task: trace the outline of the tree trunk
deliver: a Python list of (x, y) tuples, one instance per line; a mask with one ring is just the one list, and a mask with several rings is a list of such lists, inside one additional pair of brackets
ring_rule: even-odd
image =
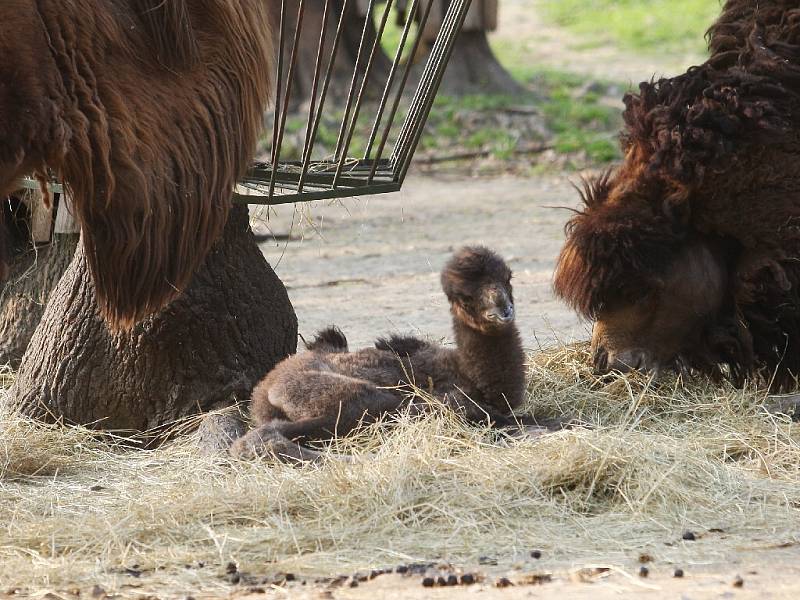
[[(341, 105), (349, 91), (354, 73), (357, 68), (359, 75), (358, 86), (366, 70), (367, 61), (377, 33), (372, 20), (362, 15), (357, 2), (349, 1), (344, 19), (340, 44), (336, 56), (328, 96), (331, 106)], [(311, 95), (324, 13), (324, 0), (306, 2), (290, 106), (293, 111), (308, 105)], [(319, 80), (319, 93), (332, 51), (335, 35), (343, 4), (342, 0), (334, 0), (325, 23), (326, 31), (325, 50), (322, 55), (322, 64)], [(379, 44), (366, 90), (370, 93), (377, 89), (382, 91), (391, 63)], [(288, 71), (297, 19), (296, 0), (287, 4), (287, 25), (284, 43), (284, 83)], [(360, 41), (366, 24), (366, 34), (361, 60), (357, 63)]]
[(440, 88), (439, 93), (443, 95), (460, 96), (471, 94), (497, 94), (516, 95), (524, 92), (524, 88), (515, 80), (497, 60), (491, 48), (485, 31), (463, 31), (456, 40), (455, 47)]
[(50, 244), (37, 248), (29, 243), (21, 252), (14, 254), (10, 267), (10, 275), (0, 295), (0, 364), (10, 364), (14, 369), (18, 368), (34, 332), (40, 321), (49, 297), (69, 265), (74, 255), (79, 236), (75, 234), (56, 235)]
[(188, 415), (248, 400), (252, 387), (279, 361), (296, 350), (297, 321), (285, 289), (258, 249), (249, 228), (247, 207), (234, 207), (222, 238), (184, 294), (160, 313), (124, 334), (111, 335), (100, 317), (82, 245), (51, 298), (24, 358), (12, 393), (13, 401), (24, 413), (48, 421), (58, 420), (87, 425), (99, 429), (142, 431), (161, 426)]

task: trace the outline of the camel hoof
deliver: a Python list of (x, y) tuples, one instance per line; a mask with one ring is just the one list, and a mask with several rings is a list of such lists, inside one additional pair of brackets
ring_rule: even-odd
[(800, 422), (800, 395), (795, 394), (786, 396), (769, 396), (763, 407), (766, 412), (773, 415), (787, 415), (795, 422)]
[(210, 414), (204, 418), (197, 432), (197, 445), (201, 454), (207, 456), (225, 456), (235, 441), (245, 435), (247, 428), (243, 420), (237, 414)]
[(229, 456), (239, 460), (254, 460), (260, 458), (275, 456), (269, 447), (259, 436), (253, 436), (252, 432), (249, 434), (241, 437), (233, 442), (228, 449)]

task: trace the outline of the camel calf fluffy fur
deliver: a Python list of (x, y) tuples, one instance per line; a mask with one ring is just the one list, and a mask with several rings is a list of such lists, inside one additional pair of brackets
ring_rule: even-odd
[(451, 308), (456, 348), (448, 348), (413, 337), (394, 337), (378, 340), (374, 346), (349, 353), (345, 336), (336, 328), (324, 329), (308, 347), (308, 352), (290, 357), (278, 364), (255, 389), (252, 396), (251, 411), (257, 427), (234, 443), (230, 452), (237, 457), (274, 456), (282, 460), (315, 460), (319, 453), (304, 446), (304, 442), (327, 439), (347, 434), (359, 425), (404, 408), (413, 399), (408, 386), (413, 385), (425, 390), (474, 421), (487, 421), (501, 425), (513, 424), (511, 411), (522, 403), (524, 392), (524, 354), (515, 321), (510, 269), (500, 257), (485, 247), (466, 247), (456, 252), (442, 271), (441, 282)]

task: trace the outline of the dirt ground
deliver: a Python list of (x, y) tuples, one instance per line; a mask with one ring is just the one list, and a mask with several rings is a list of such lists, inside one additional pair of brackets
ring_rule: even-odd
[(563, 238), (563, 226), (569, 214), (562, 206), (576, 206), (577, 196), (569, 182), (576, 174), (530, 179), (504, 178), (472, 179), (413, 177), (400, 193), (299, 207), (277, 207), (257, 221), (258, 230), (271, 230), (277, 237), (291, 234), (291, 240), (271, 240), (262, 244), (263, 251), (287, 287), (298, 316), (300, 333), (307, 337), (320, 328), (333, 323), (343, 328), (353, 348), (369, 344), (379, 335), (393, 332), (423, 334), (437, 340), (450, 336), (449, 308), (439, 286), (439, 271), (454, 249), (464, 244), (486, 244), (505, 256), (514, 272), (514, 287), (520, 325), (527, 347), (553, 343), (556, 336), (565, 341), (585, 337), (588, 330), (573, 313), (554, 298), (551, 289), (552, 270)]
[[(283, 236), (291, 233), (291, 239), (266, 242), (261, 247), (286, 285), (298, 316), (301, 335), (309, 336), (318, 328), (334, 322), (344, 329), (354, 349), (371, 343), (377, 335), (392, 332), (410, 332), (450, 340), (450, 321), (446, 302), (439, 288), (438, 271), (453, 249), (462, 244), (482, 243), (497, 249), (512, 264), (519, 322), (526, 346), (531, 349), (563, 341), (587, 338), (590, 329), (552, 295), (552, 270), (563, 239), (563, 227), (570, 213), (562, 207), (575, 207), (579, 203), (571, 182), (578, 180), (578, 174), (561, 174), (530, 179), (506, 178), (480, 179), (413, 177), (399, 194), (306, 206), (296, 211), (291, 205), (270, 211), (269, 220), (259, 219), (256, 227)], [(541, 573), (552, 574), (552, 581), (542, 585), (524, 585), (530, 563), (520, 570), (508, 565), (474, 570), (487, 575), (484, 583), (467, 587), (423, 588), (421, 576), (385, 575), (352, 588), (346, 584), (295, 585), (274, 590), (276, 597), (354, 599), (463, 597), (504, 598), (678, 598), (695, 600), (709, 598), (800, 598), (800, 547), (773, 548), (766, 531), (763, 539), (752, 539), (734, 560), (713, 551), (687, 554), (686, 565), (651, 565), (649, 578), (639, 578), (636, 556), (624, 564), (609, 565), (601, 555), (595, 563), (611, 570), (594, 573), (584, 570), (591, 565), (541, 562)], [(493, 584), (501, 575), (522, 584), (500, 589)], [(687, 576), (674, 579), (673, 572), (677, 566), (684, 568)], [(741, 588), (733, 585), (737, 575), (745, 581)]]
[[(297, 313), (301, 334), (307, 337), (319, 328), (334, 323), (342, 327), (354, 349), (371, 343), (377, 336), (392, 332), (416, 333), (435, 339), (450, 340), (450, 318), (438, 280), (439, 269), (453, 250), (463, 244), (487, 244), (506, 257), (513, 269), (518, 319), (527, 348), (587, 338), (590, 329), (552, 295), (552, 270), (563, 239), (563, 226), (579, 200), (571, 184), (579, 180), (573, 172), (527, 179), (508, 177), (486, 179), (414, 176), (398, 194), (301, 207), (283, 206), (269, 211), (253, 211), (259, 232), (272, 231), (279, 239), (264, 242), (261, 248), (287, 287)], [(800, 598), (800, 547), (771, 547), (769, 533), (743, 546), (735, 558), (719, 556), (711, 548), (701, 561), (695, 551), (684, 565), (649, 564), (649, 577), (640, 577), (636, 556), (624, 564), (607, 564), (600, 555), (594, 565), (542, 562), (537, 574), (551, 575), (551, 580), (542, 584), (525, 584), (532, 572), (509, 565), (494, 566), (483, 581), (473, 586), (423, 588), (421, 576), (384, 575), (350, 588), (349, 583), (304, 585), (295, 584), (265, 591), (276, 597), (309, 598), (500, 598), (675, 598), (697, 600), (709, 598)], [(535, 10), (536, 0), (504, 0), (499, 31), (507, 38), (530, 39), (525, 48), (532, 60), (547, 66), (621, 82), (638, 82), (654, 75), (676, 74), (702, 58), (698, 56), (645, 57), (608, 49), (581, 49), (580, 41), (542, 22)], [(500, 589), (494, 584), (501, 575), (518, 584)], [(672, 576), (678, 565), (686, 571), (683, 578)]]
[[(645, 578), (639, 576), (637, 569), (630, 570), (608, 565), (576, 568), (553, 574), (551, 579), (542, 583), (525, 583), (525, 576), (515, 579), (512, 574), (508, 579), (517, 583), (500, 589), (494, 580), (469, 586), (449, 587), (424, 587), (419, 576), (384, 575), (350, 588), (347, 582), (331, 586), (307, 586), (293, 585), (266, 590), (268, 597), (288, 597), (299, 600), (395, 600), (399, 598), (412, 600), (473, 598), (514, 600), (532, 598), (547, 600), (567, 600), (656, 599), (671, 598), (683, 600), (750, 599), (796, 599), (800, 593), (800, 569), (795, 561), (791, 565), (790, 556), (775, 556), (787, 564), (777, 572), (773, 569), (759, 570), (763, 565), (759, 560), (749, 564), (745, 561), (733, 568), (698, 569), (679, 578), (674, 577), (673, 570), (652, 573)], [(237, 598), (252, 600), (263, 598), (263, 594), (245, 594)], [(529, 582), (537, 577), (528, 577)]]
[(687, 66), (701, 62), (703, 57), (692, 53), (663, 53), (655, 55), (621, 51), (613, 46), (587, 46), (585, 41), (556, 26), (549, 24), (542, 17), (539, 0), (503, 0), (499, 12), (498, 28), (495, 36), (502, 39), (519, 41), (523, 53), (532, 63), (555, 69), (626, 84), (648, 80), (652, 77), (671, 76), (684, 72)]

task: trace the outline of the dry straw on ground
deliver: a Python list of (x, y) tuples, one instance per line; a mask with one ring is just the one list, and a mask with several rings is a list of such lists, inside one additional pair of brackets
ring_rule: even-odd
[[(0, 421), (0, 593), (19, 587), (39, 594), (100, 587), (126, 595), (154, 593), (164, 596), (219, 594), (236, 588), (224, 571), (231, 560), (243, 571), (267, 577), (279, 572), (321, 576), (426, 559), (472, 564), (482, 555), (498, 559), (499, 570), (524, 561), (532, 548), (543, 550), (545, 568), (594, 560), (623, 561), (646, 551), (658, 561), (721, 560), (744, 545), (789, 543), (800, 539), (800, 434), (788, 418), (770, 416), (762, 410), (763, 394), (700, 382), (686, 387), (676, 380), (655, 385), (643, 379), (617, 377), (603, 383), (591, 376), (586, 348), (580, 345), (531, 355), (530, 409), (543, 416), (569, 415), (585, 425), (536, 439), (520, 439), (468, 426), (446, 413), (418, 421), (403, 417), (390, 426), (372, 428), (356, 440), (338, 443), (336, 451), (354, 451), (354, 464), (334, 462), (305, 467), (224, 462), (199, 456), (190, 434), (157, 450), (134, 450), (96, 438), (85, 430), (37, 425), (7, 412)], [(682, 531), (697, 531), (698, 542), (681, 542)]]

